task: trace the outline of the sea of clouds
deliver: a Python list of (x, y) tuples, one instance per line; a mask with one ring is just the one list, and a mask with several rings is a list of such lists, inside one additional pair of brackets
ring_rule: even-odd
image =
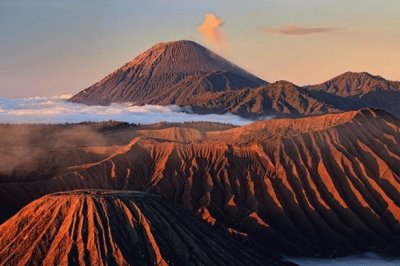
[(370, 252), (361, 254), (352, 256), (348, 256), (340, 258), (324, 259), (320, 259), (305, 257), (288, 257), (287, 260), (294, 262), (302, 266), (338, 266), (336, 265), (345, 266), (364, 266), (368, 265), (379, 266), (394, 266), (400, 265), (400, 258), (386, 258), (378, 255), (378, 254)]
[(226, 114), (222, 115), (214, 114), (203, 115), (195, 114), (188, 108), (182, 108), (176, 105), (164, 106), (150, 105), (138, 106), (134, 106), (130, 104), (112, 104), (108, 106), (89, 106), (73, 103), (66, 101), (71, 95), (61, 95), (63, 96), (51, 97), (13, 98), (0, 98), (0, 123), (72, 123), (88, 121), (99, 121), (114, 120), (132, 123), (148, 124), (152, 123), (163, 122), (208, 121), (215, 122), (229, 123), (237, 125), (243, 125), (254, 122), (232, 114)]

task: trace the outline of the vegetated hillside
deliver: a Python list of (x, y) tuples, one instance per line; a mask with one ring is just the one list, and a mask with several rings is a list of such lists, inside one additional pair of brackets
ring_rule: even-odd
[(266, 84), (268, 83), (249, 73), (195, 42), (184, 40), (157, 44), (97, 83), (74, 96), (70, 100), (74, 102), (93, 105), (128, 102), (136, 104), (153, 104), (166, 105), (173, 104), (188, 97), (210, 91), (221, 91), (234, 90)]
[(190, 212), (170, 203), (158, 196), (139, 192), (102, 191), (82, 190), (47, 195), (29, 204), (8, 221), (0, 226), (0, 265), (140, 265), (283, 265), (284, 263), (277, 254), (260, 249), (250, 242), (245, 243), (220, 230), (213, 228)]
[[(400, 242), (400, 162), (400, 121), (395, 117), (383, 111), (371, 109), (309, 118), (271, 120), (259, 122), (243, 127), (217, 132), (196, 133), (192, 130), (164, 129), (150, 133), (144, 130), (127, 145), (122, 147), (111, 156), (101, 161), (74, 167), (67, 173), (50, 179), (27, 182), (12, 182), (0, 184), (0, 200), (3, 209), (17, 209), (34, 199), (51, 192), (85, 188), (94, 188), (145, 191), (161, 195), (201, 215), (206, 221), (224, 227), (233, 234), (252, 236), (263, 245), (289, 254), (323, 256), (329, 256), (369, 250), (393, 250)], [(204, 138), (199, 142), (198, 136)], [(194, 136), (194, 141), (188, 141)]]

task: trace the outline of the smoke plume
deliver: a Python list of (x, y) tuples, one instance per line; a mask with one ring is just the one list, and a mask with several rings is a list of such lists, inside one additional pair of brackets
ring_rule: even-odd
[(208, 12), (205, 16), (204, 20), (200, 26), (198, 27), (198, 31), (202, 34), (206, 41), (207, 42), (218, 47), (222, 46), (225, 42), (225, 38), (221, 28), (225, 22), (214, 14)]

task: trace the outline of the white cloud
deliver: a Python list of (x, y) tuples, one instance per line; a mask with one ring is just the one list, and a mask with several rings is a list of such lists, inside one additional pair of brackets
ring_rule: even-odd
[(199, 121), (226, 122), (238, 125), (244, 125), (253, 122), (232, 114), (218, 115), (216, 114), (202, 115), (191, 113), (189, 109), (173, 105), (169, 106), (146, 105), (142, 106), (133, 106), (130, 104), (113, 104), (109, 106), (88, 106), (64, 101), (69, 96), (62, 96), (60, 97), (49, 97), (15, 98), (11, 99), (5, 98), (0, 98), (0, 123), (58, 123), (92, 121), (117, 120), (132, 123), (150, 124), (164, 121), (169, 122)]
[(348, 266), (360, 266), (369, 265), (392, 266), (399, 265), (400, 261), (398, 258), (392, 259), (394, 258), (386, 258), (379, 255), (375, 253), (363, 253), (365, 254), (360, 254), (352, 256), (325, 259), (305, 257), (287, 257), (286, 259), (292, 262), (296, 263), (300, 265), (321, 266), (333, 266), (337, 265)]

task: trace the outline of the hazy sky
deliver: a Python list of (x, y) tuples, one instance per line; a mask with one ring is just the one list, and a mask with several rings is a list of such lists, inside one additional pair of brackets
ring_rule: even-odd
[[(346, 71), (367, 71), (391, 79), (400, 80), (400, 1), (394, 0), (276, 0), (231, 1), (165, 0), (78, 1), (33, 0), (0, 0), (0, 97), (46, 96), (75, 93), (97, 81), (157, 42), (184, 39), (194, 40), (214, 50), (253, 73), (268, 81), (285, 79), (301, 85), (321, 82)], [(204, 27), (198, 30), (207, 13), (215, 13), (214, 24), (218, 31), (218, 40), (205, 40)]]

